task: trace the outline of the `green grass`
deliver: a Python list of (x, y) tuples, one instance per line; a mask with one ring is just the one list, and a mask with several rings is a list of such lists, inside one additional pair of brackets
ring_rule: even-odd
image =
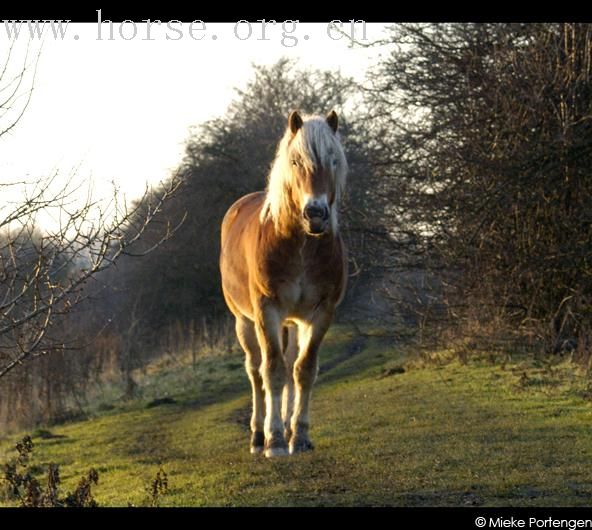
[[(159, 367), (143, 379), (144, 396), (133, 402), (115, 403), (115, 408), (98, 412), (90, 420), (48, 428), (52, 435), (36, 436), (33, 464), (39, 469), (51, 462), (60, 463), (64, 489), (72, 489), (91, 465), (101, 474), (94, 496), (100, 505), (119, 506), (146, 504), (148, 485), (162, 465), (168, 475), (169, 491), (160, 501), (161, 506), (347, 506), (351, 505), (426, 506), (452, 505), (457, 506), (589, 506), (592, 500), (592, 410), (586, 379), (569, 363), (477, 357), (463, 365), (448, 352), (437, 352), (426, 359), (379, 336), (357, 339), (347, 328), (335, 327), (322, 347), (320, 376), (313, 395), (311, 436), (317, 448), (313, 453), (271, 460), (249, 454), (247, 425), (251, 396), (240, 353), (200, 358), (195, 371), (182, 361)], [(0, 462), (11, 456), (16, 435), (0, 441)], [(152, 398), (168, 395), (177, 402), (151, 408), (145, 407)]]

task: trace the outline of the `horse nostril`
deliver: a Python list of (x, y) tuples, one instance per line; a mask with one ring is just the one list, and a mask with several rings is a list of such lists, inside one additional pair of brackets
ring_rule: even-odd
[(303, 213), (305, 218), (309, 220), (316, 217), (321, 219), (326, 220), (328, 216), (327, 208), (315, 206), (306, 206)]

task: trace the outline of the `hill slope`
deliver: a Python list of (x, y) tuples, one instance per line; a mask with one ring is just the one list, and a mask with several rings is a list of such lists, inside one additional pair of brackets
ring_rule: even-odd
[[(426, 506), (449, 505), (564, 505), (589, 505), (592, 497), (592, 434), (589, 427), (592, 414), (585, 381), (568, 363), (538, 363), (532, 360), (504, 361), (477, 358), (465, 366), (441, 353), (424, 362), (380, 337), (356, 337), (343, 327), (335, 327), (322, 348), (321, 373), (313, 396), (311, 436), (317, 448), (314, 452), (293, 457), (270, 460), (248, 454), (249, 387), (239, 352), (200, 358), (194, 370), (180, 361), (145, 378), (145, 397), (132, 403), (122, 404), (89, 420), (51, 428), (54, 438), (35, 437), (34, 463), (39, 470), (49, 462), (59, 463), (65, 488), (71, 488), (92, 465), (101, 476), (94, 493), (99, 505), (120, 506), (146, 504), (148, 485), (162, 465), (168, 476), (169, 492), (160, 499), (161, 506), (298, 506), (385, 505)], [(0, 462), (6, 459), (17, 436), (0, 442)], [(167, 393), (173, 403), (146, 407), (151, 398)]]

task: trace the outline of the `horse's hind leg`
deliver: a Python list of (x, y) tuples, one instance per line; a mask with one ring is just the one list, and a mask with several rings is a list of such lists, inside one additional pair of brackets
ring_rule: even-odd
[(252, 386), (252, 413), (250, 427), (252, 432), (250, 449), (253, 454), (263, 452), (264, 446), (264, 400), (263, 381), (259, 370), (261, 363), (261, 354), (253, 322), (244, 317), (237, 317), (236, 322), (236, 331), (238, 339), (246, 355), (245, 364), (246, 370)]
[(289, 441), (292, 433), (291, 428), (291, 421), (294, 405), (294, 390), (293, 367), (298, 354), (297, 329), (294, 325), (284, 327), (283, 331), (284, 341), (283, 339), (284, 357), (286, 366), (287, 378), (283, 391), (282, 406), (282, 417), (284, 424), (286, 442)]

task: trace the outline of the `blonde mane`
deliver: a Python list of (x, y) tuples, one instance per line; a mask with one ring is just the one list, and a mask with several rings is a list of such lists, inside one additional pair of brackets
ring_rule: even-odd
[(269, 174), (265, 200), (261, 213), (261, 222), (271, 219), (279, 232), (284, 233), (292, 218), (300, 213), (292, 211), (290, 190), (292, 175), (292, 159), (298, 157), (300, 161), (308, 172), (313, 172), (318, 161), (324, 169), (330, 170), (335, 193), (334, 205), (331, 209), (331, 221), (333, 232), (337, 233), (337, 211), (339, 202), (345, 188), (347, 171), (347, 163), (344, 152), (339, 139), (339, 134), (333, 131), (324, 117), (316, 115), (303, 115), (303, 124), (295, 136), (288, 127), (278, 146), (275, 158)]

